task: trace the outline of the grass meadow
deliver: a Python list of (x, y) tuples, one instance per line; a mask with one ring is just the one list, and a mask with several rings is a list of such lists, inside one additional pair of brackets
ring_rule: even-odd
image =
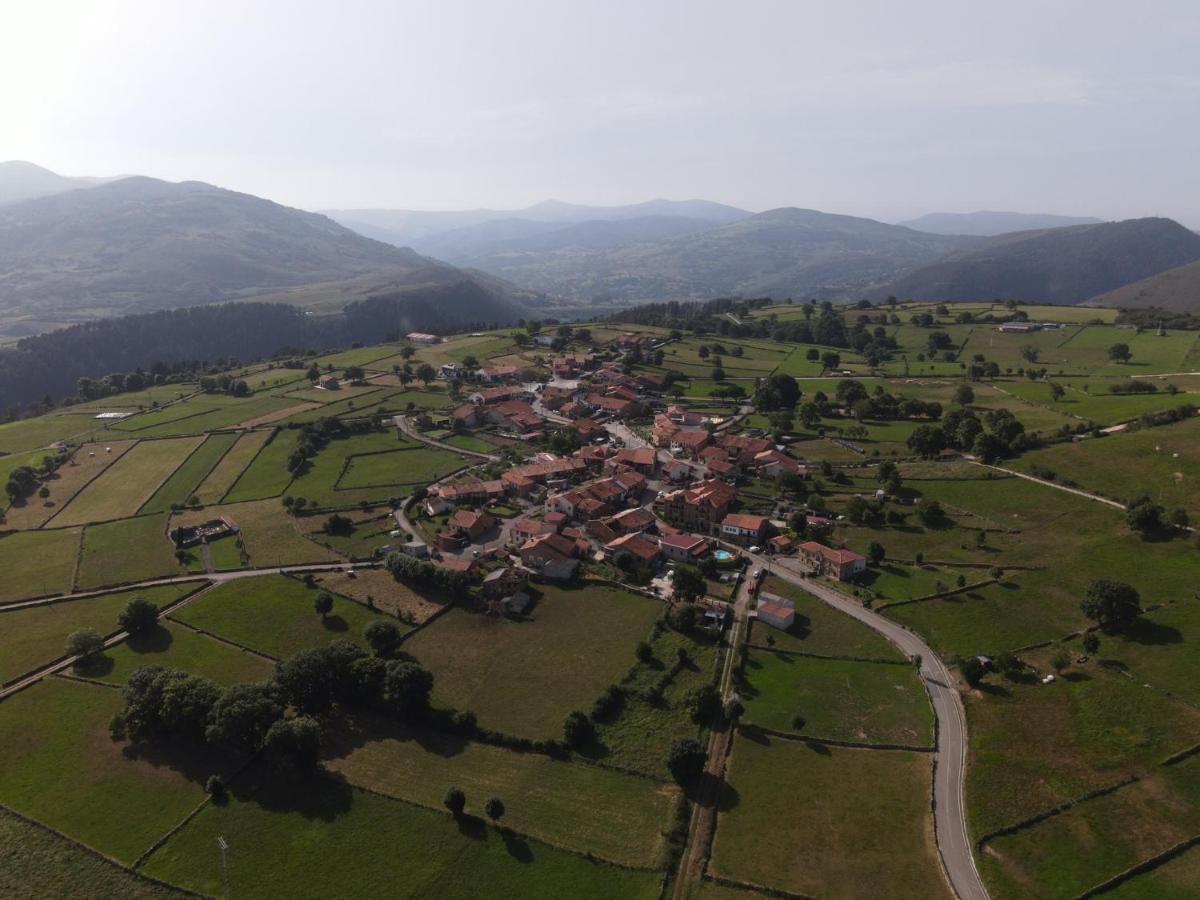
[(175, 623), (167, 622), (144, 634), (129, 637), (126, 641), (106, 651), (103, 656), (76, 669), (77, 675), (106, 683), (124, 685), (135, 670), (142, 666), (157, 665), (186, 671), (224, 685), (268, 680), (274, 673), (273, 663), (261, 657), (234, 647)]
[(201, 481), (210, 473), (238, 439), (238, 435), (230, 432), (210, 434), (159, 487), (146, 503), (141, 507), (140, 512), (147, 513), (169, 511), (174, 505), (183, 505), (192, 497)]
[(55, 530), (16, 532), (0, 535), (0, 602), (9, 602), (49, 594), (70, 592), (72, 586), (80, 540), (80, 528), (68, 528)]
[(592, 584), (572, 589), (544, 586), (527, 620), (513, 620), (453, 609), (404, 644), (404, 649), (434, 674), (433, 705), (475, 712), (482, 727), (537, 739), (560, 737), (564, 717), (573, 710), (587, 711), (606, 686), (618, 682), (633, 664), (635, 645), (646, 637), (663, 610), (658, 602), (613, 587)]
[(222, 499), (228, 503), (275, 497), (283, 493), (292, 481), (292, 476), (287, 467), (287, 459), (296, 447), (300, 434), (299, 430), (284, 429), (275, 431), (270, 439), (237, 478)]
[[(171, 517), (171, 528), (195, 524), (210, 520), (218, 516), (227, 516), (241, 528), (240, 535), (252, 565), (260, 567), (336, 561), (338, 557), (327, 548), (305, 538), (300, 530), (303, 525), (315, 523), (312, 519), (296, 519), (276, 500), (261, 500), (178, 512)], [(227, 536), (214, 543), (211, 548), (215, 556), (218, 552), (232, 554), (237, 540)]]
[[(32, 529), (41, 527), (71, 501), (90, 482), (103, 472), (135, 444), (131, 440), (103, 444), (83, 444), (73, 453), (68, 461), (60, 466), (43, 484), (49, 491), (49, 496), (45, 498), (30, 496), (9, 507), (4, 513), (4, 528), (9, 529)], [(28, 460), (26, 464), (40, 464), (41, 458), (39, 454), (37, 460)], [(105, 452), (108, 447), (112, 452)]]
[(208, 505), (220, 502), (255, 456), (271, 436), (271, 430), (261, 430), (242, 433), (236, 441), (207, 474), (194, 491), (201, 504)]
[(78, 590), (118, 585), (182, 573), (174, 555), (173, 546), (167, 536), (167, 515), (164, 513), (125, 519), (85, 527), (77, 583)]
[(887, 885), (887, 897), (923, 899), (951, 897), (934, 843), (930, 801), (931, 755), (906, 751), (844, 749), (754, 734), (742, 728), (736, 737), (720, 806), (711, 866), (716, 875), (809, 896), (828, 896), (832, 887), (838, 896), (877, 896), (881, 885)]

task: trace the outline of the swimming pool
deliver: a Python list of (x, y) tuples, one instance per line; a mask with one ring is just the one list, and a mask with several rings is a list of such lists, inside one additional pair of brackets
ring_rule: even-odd
[(734, 556), (731, 552), (723, 549), (718, 549), (714, 551), (714, 558), (719, 562), (727, 562), (733, 560)]

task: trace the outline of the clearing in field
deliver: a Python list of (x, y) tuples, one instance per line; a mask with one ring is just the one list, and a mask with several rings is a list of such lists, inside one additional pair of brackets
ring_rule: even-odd
[(71, 591), (80, 541), (80, 528), (66, 529), (9, 533), (0, 536), (0, 603)]
[(119, 631), (118, 615), (127, 603), (136, 597), (144, 598), (163, 608), (198, 587), (198, 582), (161, 586), (132, 591), (107, 594), (95, 597), (0, 612), (0, 683), (5, 683), (49, 663), (65, 654), (67, 636), (77, 629), (89, 627), (106, 636)]
[[(738, 690), (745, 703), (745, 720), (768, 729), (833, 740), (926, 747), (932, 745), (932, 713), (923, 685), (914, 665), (864, 662), (814, 658), (776, 651), (755, 650), (748, 655)], [(796, 716), (803, 720), (797, 727)]]
[(0, 801), (16, 811), (44, 823), (125, 863), (131, 863), (205, 798), (203, 784), (212, 773), (228, 777), (235, 761), (209, 748), (198, 749), (160, 745), (139, 748), (110, 738), (108, 720), (122, 708), (122, 693), (109, 687), (49, 678), (0, 702), (0, 733), (5, 734), (5, 765), (0, 768)]
[(1141, 780), (1102, 797), (1087, 800), (1062, 813), (1015, 834), (990, 840), (979, 857), (983, 868), (998, 895), (1054, 898), (1079, 895), (1138, 863), (1154, 857), (1200, 833), (1200, 761), (1194, 757), (1175, 765), (1159, 767)]
[(731, 879), (812, 896), (857, 897), (877, 896), (882, 884), (890, 898), (951, 898), (935, 844), (929, 800), (931, 761), (929, 754), (904, 751), (846, 749), (740, 732), (736, 738), (720, 808), (712, 861), (715, 874)]
[(217, 433), (208, 436), (174, 472), (163, 483), (141, 509), (142, 513), (164, 512), (187, 503), (202, 480), (210, 473), (239, 437), (233, 433)]
[[(90, 482), (122, 456), (135, 443), (131, 441), (120, 441), (107, 444), (84, 444), (42, 484), (51, 492), (47, 498), (30, 496), (9, 507), (4, 514), (4, 528), (9, 529), (31, 529), (40, 527), (65, 506)], [(104, 452), (110, 447), (111, 452)]]
[(118, 897), (127, 900), (181, 900), (189, 895), (153, 882), (91, 853), (43, 827), (0, 808), (0, 895), (8, 897)]
[(299, 650), (325, 645), (334, 639), (347, 639), (362, 645), (362, 633), (366, 625), (382, 616), (346, 598), (335, 597), (333, 611), (324, 619), (314, 611), (313, 601), (319, 589), (307, 587), (299, 580), (279, 575), (239, 578), (218, 586), (180, 610), (172, 617), (184, 623), (276, 658), (283, 658)]
[(1114, 784), (1129, 775), (1147, 772), (1165, 758), (1200, 741), (1200, 713), (1189, 706), (1092, 663), (1071, 671), (1053, 685), (1042, 685), (1034, 680), (1011, 681), (993, 676), (985, 691), (964, 695), (971, 739), (967, 773), (966, 805), (972, 836), (977, 838), (1030, 817), (1096, 789)]
[(521, 753), (444, 734), (409, 729), (380, 719), (359, 722), (360, 730), (340, 733), (327, 765), (354, 784), (440, 811), (446, 788), (454, 785), (466, 792), (469, 812), (482, 816), (482, 804), (488, 797), (511, 798), (504, 823), (524, 834), (629, 866), (650, 867), (660, 864), (662, 837), (679, 794), (676, 787), (597, 766), (554, 760), (540, 754)]
[(475, 712), (481, 727), (538, 739), (560, 737), (564, 717), (573, 710), (587, 711), (605, 688), (619, 680), (635, 662), (634, 652), (637, 642), (646, 638), (654, 621), (662, 614), (662, 606), (656, 601), (610, 586), (592, 584), (570, 589), (545, 586), (529, 612), (530, 620), (515, 621), (454, 608), (404, 644), (404, 649), (434, 674), (433, 705)]
[(304, 538), (299, 530), (297, 522), (277, 500), (262, 500), (183, 511), (172, 516), (169, 528), (198, 524), (220, 516), (228, 517), (241, 528), (240, 535), (223, 537), (212, 543), (214, 553), (218, 547), (231, 555), (239, 537), (253, 565), (260, 567), (337, 561), (338, 557), (328, 549)]
[(84, 531), (77, 586), (79, 590), (113, 586), (155, 578), (180, 574), (180, 567), (174, 556), (173, 547), (167, 535), (167, 515), (164, 513), (87, 526)]
[(242, 650), (176, 623), (165, 622), (145, 634), (133, 636), (99, 656), (75, 667), (73, 674), (105, 683), (124, 685), (135, 670), (142, 666), (156, 665), (182, 670), (224, 685), (269, 680), (274, 672), (273, 662), (255, 654)]
[(141, 441), (80, 492), (50, 523), (57, 527), (107, 521), (133, 516), (185, 459), (203, 442), (204, 438), (198, 436), (166, 440)]
[(430, 900), (478, 895), (483, 887), (495, 897), (571, 897), (577, 900), (608, 900), (615, 897), (650, 900), (657, 898), (661, 873), (631, 870), (587, 860), (581, 856), (491, 828), (473, 815), (456, 822), (449, 815), (365, 792), (321, 777), (302, 785), (273, 783), (252, 767), (231, 785), (233, 797), (224, 806), (208, 805), (147, 860), (145, 873), (214, 896), (223, 890), (219, 861), (213, 850), (218, 834), (230, 844), (229, 877), (240, 898), (276, 898), (282, 896), (381, 896)]

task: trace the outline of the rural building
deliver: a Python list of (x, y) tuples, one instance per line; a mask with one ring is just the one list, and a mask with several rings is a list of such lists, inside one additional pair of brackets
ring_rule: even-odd
[(702, 534), (712, 534), (727, 514), (736, 494), (735, 489), (720, 480), (707, 480), (691, 486), (660, 495), (657, 501), (662, 518), (678, 528)]
[(340, 388), (340, 382), (338, 378), (331, 374), (320, 375), (317, 381), (317, 387), (328, 390), (335, 390)]
[(866, 557), (845, 549), (835, 549), (814, 541), (808, 541), (799, 545), (799, 555), (817, 574), (829, 575), (843, 581), (848, 581), (866, 569)]
[(238, 532), (239, 528), (232, 519), (224, 516), (193, 526), (185, 526), (172, 529), (169, 535), (177, 548), (182, 548), (207, 543)]
[(611, 559), (615, 559), (623, 553), (629, 553), (641, 563), (652, 566), (660, 560), (660, 550), (657, 543), (641, 534), (627, 534), (617, 538), (606, 545), (606, 553)]
[(711, 437), (708, 431), (702, 428), (679, 429), (670, 438), (670, 452), (674, 455), (692, 459), (698, 458), (700, 452), (709, 444)]
[(696, 563), (709, 549), (707, 541), (700, 536), (684, 533), (659, 536), (659, 547), (664, 557), (670, 560), (686, 563)]
[(762, 593), (758, 601), (756, 615), (757, 619), (778, 629), (787, 631), (793, 624), (795, 619), (794, 601), (769, 593)]
[(755, 545), (763, 543), (771, 526), (768, 518), (760, 515), (736, 513), (726, 515), (721, 523), (721, 536), (726, 540), (745, 546)]
[(417, 332), (411, 332), (406, 335), (406, 340), (412, 343), (418, 344), (433, 345), (438, 344), (442, 342), (442, 338), (433, 334)]

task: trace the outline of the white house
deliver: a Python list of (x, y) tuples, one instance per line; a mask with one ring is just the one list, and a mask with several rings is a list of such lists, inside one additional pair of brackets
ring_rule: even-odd
[(794, 602), (770, 593), (762, 593), (758, 601), (756, 617), (763, 622), (781, 630), (788, 630), (794, 622), (795, 618)]

